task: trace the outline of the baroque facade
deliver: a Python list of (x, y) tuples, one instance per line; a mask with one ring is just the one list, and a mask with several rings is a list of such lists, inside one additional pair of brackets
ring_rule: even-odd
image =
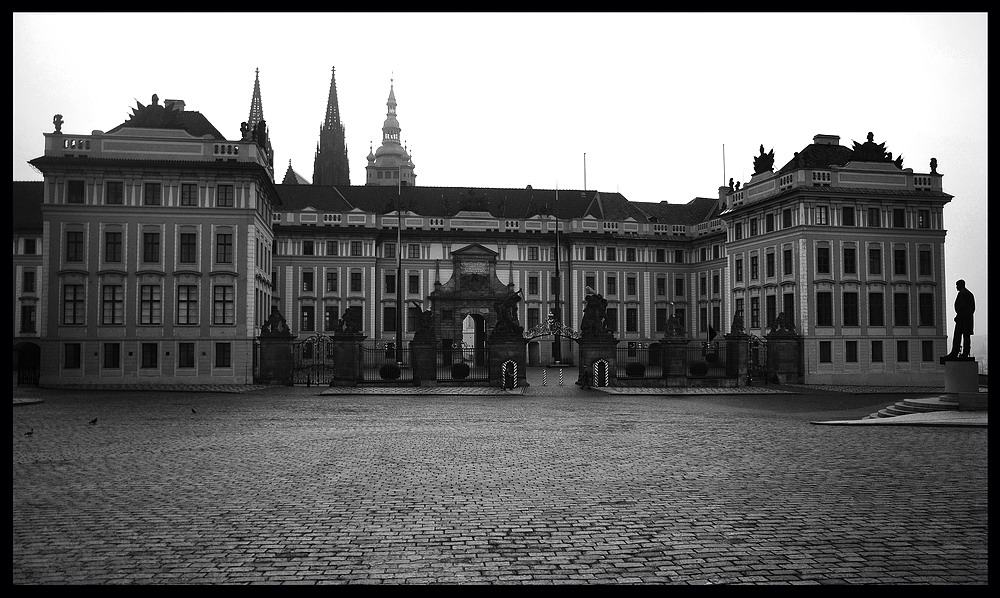
[[(520, 188), (417, 187), (409, 154), (400, 142), (394, 91), (391, 86), (381, 148), (369, 154), (366, 185), (307, 184), (296, 174), (274, 184), (273, 158), (262, 117), (236, 141), (227, 141), (199, 114), (174, 101), (138, 108), (130, 121), (104, 134), (45, 133), (45, 155), (31, 162), (44, 174), (44, 183), (15, 183), (15, 202), (39, 217), (15, 220), (15, 347), (41, 346), (41, 382), (252, 382), (254, 339), (274, 306), (298, 339), (332, 332), (351, 307), (366, 338), (387, 344), (412, 340), (422, 310), (432, 311), (442, 344), (482, 343), (494, 319), (487, 298), (503, 290), (521, 290), (520, 325), (531, 331), (555, 312), (568, 328), (578, 328), (588, 287), (608, 299), (608, 322), (619, 342), (643, 348), (663, 338), (670, 316), (677, 316), (692, 341), (738, 330), (763, 338), (781, 322), (803, 337), (805, 383), (940, 385), (947, 333), (943, 206), (949, 202), (934, 160), (928, 172), (913, 172), (870, 138), (849, 148), (832, 135), (818, 135), (779, 170), (762, 146), (750, 182), (719, 187), (717, 196), (680, 203), (636, 203), (614, 192)], [(527, 364), (546, 365), (557, 355), (571, 364), (577, 356), (575, 342), (566, 337), (541, 336), (526, 343)], [(457, 267), (490, 273), (476, 301), (457, 293)]]

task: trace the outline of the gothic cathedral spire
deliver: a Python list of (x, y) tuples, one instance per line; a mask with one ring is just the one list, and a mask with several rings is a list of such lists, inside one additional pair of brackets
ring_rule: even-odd
[[(273, 151), (271, 145), (269, 136), (266, 131), (267, 127), (263, 114), (261, 96), (259, 77), (259, 68), (256, 69), (255, 80), (248, 121), (244, 124), (248, 126), (243, 130), (244, 139), (250, 137), (263, 140), (265, 145), (262, 149), (266, 150), (268, 156), (268, 160), (273, 171)], [(263, 130), (258, 133), (258, 125), (263, 122)]]
[(314, 161), (313, 185), (350, 185), (349, 167), (345, 133), (345, 128), (341, 120), (337, 95), (335, 75), (335, 67), (333, 67), (328, 102), (325, 119), (321, 126), (319, 143), (316, 150)]

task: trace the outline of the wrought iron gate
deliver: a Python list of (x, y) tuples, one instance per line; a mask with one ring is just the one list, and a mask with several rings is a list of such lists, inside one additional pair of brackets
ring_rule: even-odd
[(303, 340), (292, 344), (292, 383), (310, 385), (328, 385), (334, 377), (334, 358), (332, 337), (318, 334)]

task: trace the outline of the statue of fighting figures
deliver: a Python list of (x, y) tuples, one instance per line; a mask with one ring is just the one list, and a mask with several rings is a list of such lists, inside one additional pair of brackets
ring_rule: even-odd
[(497, 317), (497, 321), (493, 331), (494, 334), (513, 334), (522, 335), (524, 330), (519, 321), (517, 309), (517, 304), (522, 300), (523, 296), (522, 290), (520, 288), (517, 292), (509, 294), (496, 302), (494, 305)]
[(601, 334), (609, 332), (607, 317), (607, 308), (608, 302), (606, 298), (587, 287), (584, 301), (585, 303), (582, 321), (581, 322), (581, 334)]

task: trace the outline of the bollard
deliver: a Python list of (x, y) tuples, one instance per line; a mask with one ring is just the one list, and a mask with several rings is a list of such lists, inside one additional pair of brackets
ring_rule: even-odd
[(559, 368), (559, 381), (558, 383), (561, 387), (563, 384), (563, 368)]
[(542, 375), (542, 386), (545, 386), (546, 384), (546, 368), (543, 368)]

